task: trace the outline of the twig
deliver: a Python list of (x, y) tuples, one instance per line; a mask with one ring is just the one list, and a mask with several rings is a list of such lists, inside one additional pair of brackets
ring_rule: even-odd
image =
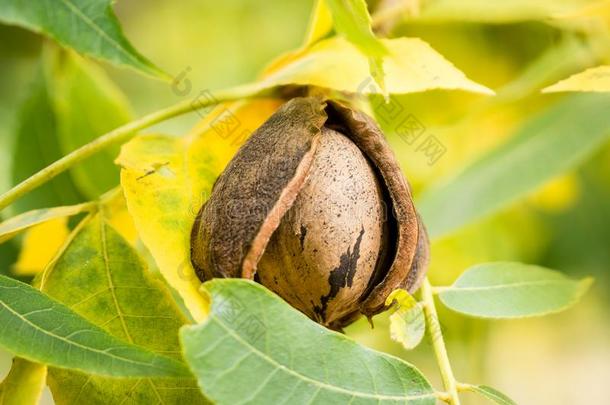
[(441, 375), (444, 387), (448, 395), (446, 402), (453, 405), (459, 405), (460, 401), (457, 389), (457, 383), (451, 367), (441, 329), (435, 305), (431, 285), (426, 277), (421, 288), (424, 314), (428, 325), (434, 351)]
[(164, 109), (157, 111), (131, 122), (101, 136), (89, 143), (75, 150), (46, 167), (28, 178), (0, 196), (0, 211), (5, 208), (24, 195), (80, 162), (112, 145), (125, 142), (135, 136), (138, 131), (163, 121), (203, 108), (220, 103), (259, 95), (252, 86), (241, 86), (215, 92), (214, 97), (195, 101), (190, 99), (186, 100)]

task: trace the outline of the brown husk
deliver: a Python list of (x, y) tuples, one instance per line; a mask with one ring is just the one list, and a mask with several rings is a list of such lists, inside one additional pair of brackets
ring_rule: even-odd
[[(213, 277), (240, 277), (253, 278), (260, 260), (270, 239), (306, 183), (323, 127), (331, 128), (350, 138), (370, 162), (383, 189), (388, 211), (385, 240), (388, 245), (380, 252), (378, 265), (356, 307), (340, 319), (315, 319), (334, 328), (339, 328), (353, 321), (360, 313), (371, 316), (383, 310), (386, 297), (396, 288), (404, 288), (412, 292), (418, 288), (426, 271), (429, 253), (426, 231), (414, 207), (409, 186), (402, 173), (395, 157), (380, 129), (370, 117), (338, 102), (309, 97), (292, 99), (286, 103), (256, 131), (237, 153), (215, 184), (210, 198), (200, 210), (191, 234), (191, 252), (193, 265), (200, 279), (207, 280)], [(328, 291), (320, 291), (320, 297)], [(277, 271), (291, 271), (278, 268)]]

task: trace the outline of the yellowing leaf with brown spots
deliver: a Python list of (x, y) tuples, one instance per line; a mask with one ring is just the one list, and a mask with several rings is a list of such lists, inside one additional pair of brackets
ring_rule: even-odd
[[(136, 251), (107, 221), (103, 211), (83, 220), (70, 236), (70, 242), (47, 269), (43, 275), (40, 285), (42, 291), (117, 338), (170, 358), (181, 361), (181, 352), (178, 336), (178, 329), (188, 321), (173, 300), (166, 286), (154, 277)], [(155, 403), (172, 404), (206, 404), (193, 378), (112, 378), (92, 375), (65, 369), (49, 368), (48, 383), (57, 405), (88, 403), (118, 404), (133, 403), (151, 404)]]
[(223, 104), (214, 109), (185, 139), (162, 135), (149, 135), (136, 137), (123, 147), (117, 162), (121, 167), (121, 183), (126, 197), (128, 208), (143, 243), (150, 251), (161, 273), (167, 281), (181, 296), (194, 319), (200, 321), (205, 318), (208, 310), (208, 303), (198, 290), (201, 283), (195, 274), (190, 261), (190, 233), (196, 214), (209, 195), (214, 181), (244, 140), (268, 118), (280, 104), (274, 100), (254, 100)]

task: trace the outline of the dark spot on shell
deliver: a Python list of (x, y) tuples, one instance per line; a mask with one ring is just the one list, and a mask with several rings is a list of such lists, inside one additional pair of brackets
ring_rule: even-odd
[(307, 229), (302, 225), (301, 224), (300, 231), (300, 245), (302, 250), (304, 250), (304, 246), (305, 238), (307, 233)]
[(321, 319), (325, 319), (328, 302), (338, 294), (340, 289), (346, 287), (351, 287), (357, 267), (357, 263), (360, 256), (360, 246), (364, 233), (364, 228), (363, 226), (354, 245), (353, 252), (350, 246), (347, 251), (347, 252), (341, 255), (339, 266), (332, 270), (329, 275), (328, 282), (330, 286), (330, 290), (328, 294), (320, 297), (321, 306), (314, 306), (314, 311)]

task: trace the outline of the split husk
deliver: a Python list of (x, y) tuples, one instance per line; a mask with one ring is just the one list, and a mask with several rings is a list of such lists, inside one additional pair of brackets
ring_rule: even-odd
[(240, 149), (217, 180), (209, 199), (201, 208), (194, 224), (191, 240), (191, 258), (199, 279), (208, 280), (214, 277), (242, 277), (259, 281), (317, 322), (338, 330), (363, 314), (369, 317), (383, 310), (387, 296), (398, 287), (415, 292), (425, 275), (429, 255), (428, 240), (424, 226), (414, 207), (409, 186), (382, 132), (370, 117), (339, 102), (313, 97), (297, 97), (287, 102), (256, 131)]

